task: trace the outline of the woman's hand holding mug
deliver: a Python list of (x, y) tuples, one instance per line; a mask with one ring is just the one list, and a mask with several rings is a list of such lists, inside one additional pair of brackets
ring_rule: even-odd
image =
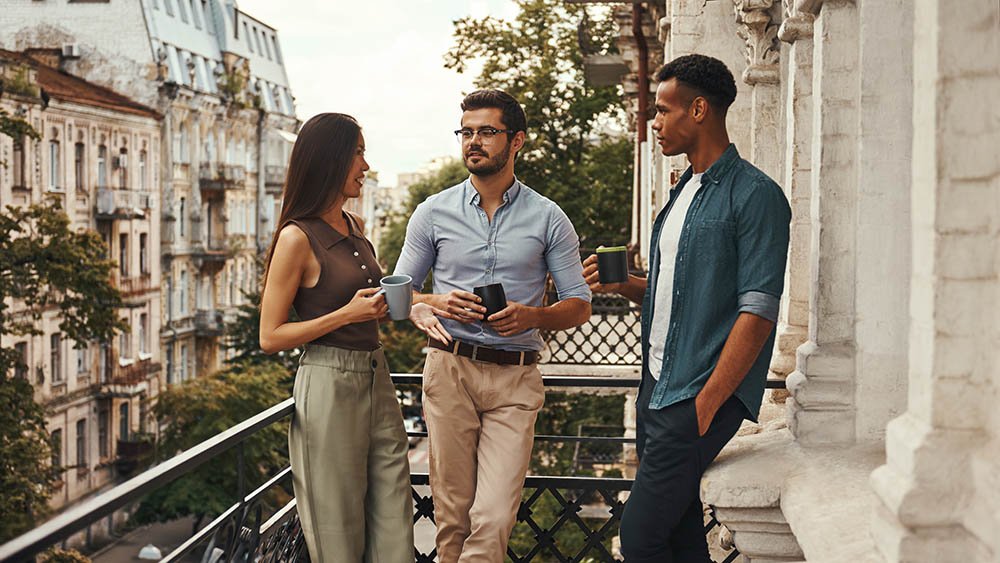
[(380, 293), (380, 288), (362, 288), (357, 291), (354, 296), (348, 304), (344, 306), (343, 311), (352, 322), (363, 322), (384, 317), (388, 311), (388, 306), (385, 301), (385, 297)]

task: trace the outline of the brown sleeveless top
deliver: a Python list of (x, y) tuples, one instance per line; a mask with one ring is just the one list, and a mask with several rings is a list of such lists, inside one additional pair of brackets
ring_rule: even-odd
[[(346, 237), (323, 220), (315, 217), (289, 221), (297, 226), (306, 234), (321, 268), (319, 279), (313, 288), (299, 287), (293, 302), (294, 310), (303, 321), (319, 317), (347, 305), (359, 289), (379, 286), (382, 273), (376, 259), (373, 245), (367, 240), (351, 215), (345, 212), (350, 233)], [(362, 322), (349, 324), (316, 339), (310, 343), (354, 350), (372, 351), (380, 346), (377, 320)]]

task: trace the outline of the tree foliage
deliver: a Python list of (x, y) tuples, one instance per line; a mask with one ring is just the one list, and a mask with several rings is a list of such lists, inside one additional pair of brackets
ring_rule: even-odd
[[(277, 363), (245, 364), (232, 365), (227, 370), (172, 386), (160, 394), (153, 410), (162, 431), (157, 447), (159, 459), (166, 460), (202, 442), (288, 398), (291, 393), (287, 369)], [(234, 451), (227, 455), (221, 455), (147, 496), (134, 514), (138, 522), (167, 521), (189, 515), (196, 515), (196, 526), (205, 517), (217, 516), (237, 501), (238, 489), (238, 472), (237, 459)], [(288, 464), (287, 438), (288, 421), (284, 420), (263, 428), (244, 442), (244, 470), (247, 493)], [(273, 498), (272, 507), (289, 497)]]
[[(392, 217), (390, 225), (380, 242), (378, 252), (379, 259), (387, 273), (394, 271), (405, 239), (407, 221), (416, 207), (428, 197), (463, 181), (469, 174), (460, 160), (454, 160), (446, 164), (434, 174), (411, 186), (404, 210)], [(393, 372), (410, 373), (420, 373), (423, 369), (424, 355), (423, 350), (427, 341), (427, 336), (409, 321), (384, 322), (380, 324), (380, 334), (388, 364)], [(430, 290), (431, 277), (429, 276), (424, 287), (426, 292)]]
[[(9, 346), (0, 348), (0, 465), (0, 542), (30, 529), (38, 518), (48, 512), (47, 503), (59, 478), (61, 468), (51, 467), (53, 448), (46, 428), (44, 408), (33, 401), (34, 388), (29, 380), (12, 376), (16, 369), (28, 369), (13, 345), (18, 338), (40, 335), (42, 312), (55, 309), (60, 313), (60, 333), (79, 344), (94, 340), (110, 340), (124, 325), (114, 310), (122, 304), (122, 295), (111, 283), (112, 261), (105, 258), (106, 248), (99, 235), (92, 231), (74, 231), (67, 216), (56, 200), (23, 208), (8, 206), (0, 215), (0, 297), (0, 333), (6, 335)], [(31, 136), (25, 124), (14, 126), (4, 125), (3, 131)]]
[[(11, 117), (5, 109), (0, 108), (0, 134), (10, 137), (17, 142), (21, 142), (25, 137), (36, 140), (40, 139), (39, 133), (25, 120), (15, 117)], [(6, 166), (6, 162), (0, 162), (0, 165)]]
[(513, 22), (492, 17), (459, 19), (454, 25), (454, 44), (445, 56), (445, 66), (461, 73), (466, 71), (472, 58), (483, 61), (483, 69), (475, 81), (477, 87), (503, 89), (522, 102), (527, 116), (527, 138), (516, 165), (517, 176), (526, 184), (559, 204), (572, 220), (584, 247), (595, 247), (599, 244), (625, 243), (629, 232), (633, 159), (632, 143), (624, 133), (613, 133), (625, 129), (624, 101), (618, 86), (592, 86), (585, 83), (583, 70), (584, 54), (616, 53), (613, 42), (616, 26), (607, 9), (566, 4), (561, 0), (518, 0), (519, 13)]
[[(225, 325), (225, 348), (235, 351), (234, 357), (225, 362), (230, 365), (257, 365), (274, 364), (282, 366), (292, 376), (297, 368), (300, 349), (282, 351), (276, 354), (266, 354), (261, 350), (259, 342), (260, 310), (261, 295), (259, 283), (249, 292), (241, 291), (245, 298), (245, 302), (237, 307), (235, 320)], [(289, 310), (289, 320), (294, 322), (299, 320), (293, 309)], [(258, 258), (256, 271), (264, 272), (264, 263)]]
[(48, 512), (47, 502), (52, 494), (62, 468), (52, 466), (49, 462), (51, 458), (53, 445), (49, 441), (43, 409), (33, 401), (33, 387), (25, 379), (5, 377), (0, 384), (0, 544), (31, 529), (38, 518)]

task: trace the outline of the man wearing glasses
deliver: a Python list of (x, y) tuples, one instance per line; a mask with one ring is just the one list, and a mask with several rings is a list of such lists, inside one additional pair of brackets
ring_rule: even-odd
[[(450, 346), (432, 339), (424, 370), (423, 403), (429, 434), (430, 482), (434, 496), (438, 562), (503, 561), (530, 458), (535, 418), (544, 401), (544, 388), (536, 363), (543, 343), (537, 329), (564, 330), (588, 321), (591, 294), (582, 274), (578, 235), (564, 212), (553, 202), (521, 183), (514, 177), (514, 160), (525, 142), (526, 118), (520, 103), (500, 90), (479, 90), (468, 95), (463, 101), (461, 127), (456, 133), (470, 178), (427, 199), (413, 211), (395, 273), (413, 276), (415, 302), (427, 302), (443, 312), (441, 321), (455, 340)], [(501, 282), (507, 298), (507, 307), (484, 319), (485, 307), (472, 291), (473, 287)], [(547, 274), (551, 274), (560, 300), (550, 306), (542, 306)], [(427, 274), (433, 269), (433, 294), (419, 293)]]

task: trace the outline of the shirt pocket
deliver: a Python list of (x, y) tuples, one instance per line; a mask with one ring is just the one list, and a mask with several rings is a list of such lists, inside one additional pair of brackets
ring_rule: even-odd
[(736, 225), (735, 221), (708, 219), (696, 223), (694, 240), (690, 250), (698, 261), (711, 266), (727, 268), (736, 268)]

